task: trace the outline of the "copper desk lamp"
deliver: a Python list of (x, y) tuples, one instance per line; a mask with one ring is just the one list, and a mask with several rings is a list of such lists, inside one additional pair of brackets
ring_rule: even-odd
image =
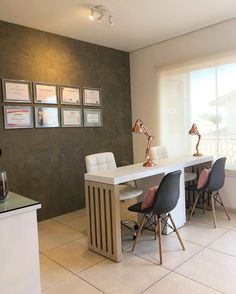
[(143, 120), (137, 119), (133, 128), (132, 127), (132, 132), (137, 134), (144, 133), (148, 140), (147, 144), (145, 157), (146, 161), (143, 165), (143, 166), (147, 167), (151, 167), (156, 165), (156, 163), (152, 162), (150, 159), (150, 150), (151, 144), (154, 138), (154, 136), (150, 135), (144, 125), (142, 121)]
[(199, 149), (198, 149), (201, 138), (201, 136), (197, 128), (197, 125), (194, 123), (191, 128), (189, 132), (190, 135), (197, 135), (198, 137), (198, 141), (196, 145), (196, 153), (193, 154), (193, 156), (203, 156), (201, 155), (203, 154), (199, 153)]

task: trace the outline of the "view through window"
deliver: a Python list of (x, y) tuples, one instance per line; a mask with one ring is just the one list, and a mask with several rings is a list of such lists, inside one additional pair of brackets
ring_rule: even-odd
[(197, 137), (187, 135), (192, 123), (196, 123), (199, 131), (202, 137), (199, 149), (201, 153), (208, 155), (213, 155), (215, 159), (222, 156), (227, 156), (227, 166), (236, 168), (236, 61), (230, 63), (222, 64), (222, 60), (217, 66), (217, 59), (214, 66), (203, 66), (202, 69), (200, 64), (182, 67), (178, 67), (166, 70), (160, 71), (159, 76), (159, 93), (161, 144), (167, 146), (169, 153), (173, 155), (180, 154), (184, 152), (194, 152), (195, 146), (197, 141)]

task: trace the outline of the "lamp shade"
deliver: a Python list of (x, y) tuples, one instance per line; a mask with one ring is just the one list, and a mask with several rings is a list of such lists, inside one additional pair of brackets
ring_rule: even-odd
[(136, 121), (132, 129), (132, 132), (135, 133), (143, 133), (143, 128), (142, 127), (143, 123), (139, 120), (136, 120)]
[(197, 125), (194, 123), (189, 131), (189, 134), (192, 135), (199, 135), (198, 128), (197, 130)]

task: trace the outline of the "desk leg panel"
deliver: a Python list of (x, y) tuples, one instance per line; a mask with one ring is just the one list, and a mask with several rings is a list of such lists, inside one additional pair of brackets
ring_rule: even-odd
[(121, 260), (122, 253), (121, 250), (121, 238), (120, 215), (119, 186), (115, 185), (111, 185), (95, 182), (89, 181), (85, 181), (86, 199), (87, 220), (88, 224), (88, 248), (117, 262)]

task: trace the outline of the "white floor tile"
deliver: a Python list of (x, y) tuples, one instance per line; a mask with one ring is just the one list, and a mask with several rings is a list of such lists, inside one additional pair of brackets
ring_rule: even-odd
[[(182, 248), (180, 244), (178, 239), (174, 238), (170, 238), (169, 236), (164, 235), (162, 238), (163, 242), (163, 266), (171, 270), (183, 263), (194, 255), (204, 247), (185, 241), (183, 241), (185, 248), (185, 252)], [(159, 247), (158, 238), (156, 241), (152, 238), (147, 241), (141, 241), (137, 244), (135, 249), (134, 254), (146, 259), (150, 261), (158, 264), (160, 263), (159, 252)]]
[(83, 234), (69, 227), (62, 224), (57, 223), (53, 221), (49, 220), (50, 221), (45, 221), (41, 223), (39, 223), (39, 247), (41, 252), (43, 252), (47, 250), (61, 245), (84, 236)]
[(236, 257), (230, 256), (226, 254), (210, 249), (206, 248), (184, 264), (179, 267), (175, 271), (189, 278), (204, 284), (205, 285), (225, 293), (235, 293), (236, 269)]
[[(230, 229), (231, 228), (236, 227), (236, 214), (230, 213), (229, 211), (229, 214), (231, 218), (229, 221), (223, 209), (218, 208), (216, 211), (216, 226), (219, 227)], [(213, 221), (212, 212), (207, 210), (204, 215), (202, 212), (202, 210), (198, 209), (197, 209), (192, 217), (191, 221), (200, 222), (206, 224), (207, 224), (213, 227)]]
[(87, 218), (85, 209), (81, 209), (83, 210), (78, 210), (74, 212), (70, 213), (60, 216), (56, 217), (52, 219), (54, 221), (68, 226), (84, 234), (86, 234), (87, 226)]
[[(130, 252), (131, 249), (134, 241), (133, 238), (132, 232), (128, 230), (123, 230), (122, 233), (122, 244), (123, 248), (125, 251)], [(155, 240), (153, 232), (149, 230), (144, 230), (141, 235), (139, 241), (146, 241)]]
[(62, 265), (66, 268), (75, 273), (79, 273), (80, 271), (85, 269), (105, 259), (106, 258), (102, 256), (95, 253), (90, 250), (88, 250), (87, 242), (87, 238), (84, 237), (77, 240), (64, 245), (44, 252), (44, 254), (48, 256)]
[(61, 283), (60, 283), (53, 287), (51, 287), (43, 292), (43, 294), (66, 294), (64, 293), (73, 294), (101, 294), (102, 292), (98, 290), (84, 281), (80, 279), (80, 278), (76, 276), (77, 277), (73, 277)]
[(86, 215), (86, 210), (85, 208), (83, 209), (78, 210), (62, 215), (52, 218), (50, 219), (61, 223), (65, 223), (65, 222), (73, 220), (80, 217), (85, 217)]
[(41, 254), (40, 255), (40, 268), (41, 282), (41, 286), (42, 290), (46, 289), (50, 287), (54, 286), (60, 282), (61, 282), (68, 279), (74, 275), (63, 267), (54, 262), (47, 257)]
[[(236, 267), (236, 214), (230, 213), (231, 221), (228, 221), (223, 211), (217, 211), (217, 229), (213, 228), (211, 214), (208, 210), (204, 216), (200, 211), (193, 216), (192, 220), (179, 230), (187, 251), (183, 251), (174, 233), (163, 237), (163, 267), (156, 264), (159, 260), (158, 240), (154, 240), (151, 232), (143, 233), (140, 241), (137, 245), (134, 254), (128, 253), (133, 243), (131, 231), (123, 232), (125, 253), (122, 262), (116, 263), (88, 250), (86, 236), (86, 218), (85, 209), (83, 209), (48, 220), (39, 223), (39, 230), (40, 250), (44, 252), (40, 257), (42, 293), (46, 294), (79, 293), (83, 294), (114, 293), (130, 294), (137, 293), (167, 293), (184, 294), (219, 293), (235, 293)], [(125, 219), (131, 216), (127, 212), (124, 202), (122, 215)]]
[(151, 263), (145, 260), (133, 255), (126, 253), (121, 263), (116, 263), (109, 260), (106, 260), (78, 274), (81, 277), (90, 283), (103, 291), (104, 293), (123, 294), (127, 293), (131, 294), (136, 293), (140, 293), (144, 290), (150, 285), (154, 283), (163, 277), (169, 271), (162, 267)]
[(47, 219), (49, 220), (46, 220), (38, 222), (38, 227), (39, 231), (43, 231), (41, 230), (47, 229), (54, 226), (55, 224), (54, 220), (53, 222), (52, 219)]
[(145, 294), (168, 294), (172, 293), (177, 294), (183, 294), (187, 293), (192, 294), (214, 294), (221, 293), (192, 280), (175, 273), (171, 273), (156, 283), (146, 291), (142, 292)]
[[(206, 246), (217, 239), (224, 233), (228, 230), (226, 229), (217, 227), (215, 230), (212, 226), (201, 223), (195, 222), (191, 220), (191, 221), (186, 223), (179, 231), (183, 240), (184, 240), (195, 243), (202, 246)], [(176, 234), (171, 234), (171, 236), (176, 238)]]
[(86, 216), (82, 216), (84, 217), (79, 217), (69, 221), (64, 222), (64, 224), (84, 234), (84, 235), (86, 234), (87, 226), (87, 220)]
[(209, 245), (209, 247), (223, 252), (224, 253), (225, 253), (236, 256), (236, 231), (230, 230), (232, 231), (229, 231), (223, 235), (218, 239), (216, 241)]

